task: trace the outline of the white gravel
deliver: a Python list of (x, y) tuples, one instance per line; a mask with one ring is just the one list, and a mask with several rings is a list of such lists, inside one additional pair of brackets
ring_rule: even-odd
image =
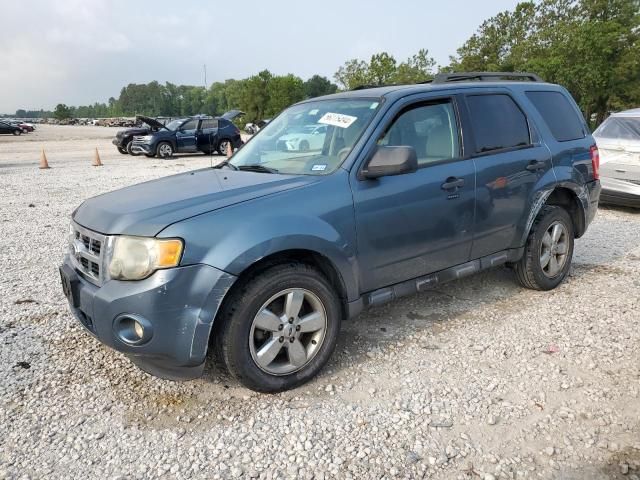
[[(70, 314), (59, 285), (57, 267), (63, 252), (70, 213), (85, 197), (133, 183), (210, 164), (210, 157), (192, 156), (163, 161), (122, 156), (108, 143), (115, 130), (98, 127), (39, 127), (35, 135), (0, 139), (0, 478), (310, 478), (563, 479), (640, 478), (640, 212), (602, 208), (586, 236), (577, 241), (573, 270), (567, 282), (553, 292), (539, 293), (518, 288), (509, 269), (497, 269), (368, 311), (346, 324), (334, 358), (316, 381), (294, 391), (276, 395), (257, 395), (211, 369), (202, 380), (176, 384), (143, 374), (120, 355), (87, 336)], [(45, 146), (52, 169), (43, 172), (36, 167), (41, 146)], [(91, 168), (92, 151), (97, 145), (105, 167)]]

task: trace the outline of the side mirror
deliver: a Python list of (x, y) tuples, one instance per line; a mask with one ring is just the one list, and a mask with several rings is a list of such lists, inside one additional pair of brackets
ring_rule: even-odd
[(409, 146), (378, 146), (363, 171), (363, 176), (368, 179), (373, 179), (388, 176), (397, 175), (415, 172), (418, 168), (417, 155), (415, 149)]

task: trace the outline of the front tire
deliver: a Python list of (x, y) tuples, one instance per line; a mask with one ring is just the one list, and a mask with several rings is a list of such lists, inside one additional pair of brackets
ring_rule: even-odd
[(20, 136), (22, 134), (22, 130), (21, 129), (17, 129), (13, 131), (13, 135), (16, 136)]
[(297, 262), (274, 266), (261, 272), (238, 287), (226, 301), (217, 320), (220, 324), (215, 333), (216, 353), (218, 359), (223, 361), (229, 372), (246, 387), (259, 392), (278, 392), (294, 388), (310, 380), (321, 370), (331, 356), (336, 344), (341, 322), (340, 307), (336, 293), (324, 276), (312, 267)]
[(124, 154), (128, 154), (128, 153), (127, 149), (121, 147), (117, 147), (118, 152), (124, 155)]
[(133, 142), (131, 139), (128, 143), (127, 141), (125, 148), (127, 153), (132, 156), (137, 156), (141, 154), (134, 151), (132, 151)]
[(573, 222), (565, 209), (555, 206), (544, 206), (539, 213), (533, 225), (526, 244), (523, 256), (515, 265), (516, 276), (520, 284), (526, 288), (545, 291), (553, 289), (563, 282), (570, 269), (574, 247), (574, 233)]
[(157, 147), (156, 154), (158, 157), (163, 158), (169, 158), (173, 156), (173, 147), (170, 142), (160, 142)]

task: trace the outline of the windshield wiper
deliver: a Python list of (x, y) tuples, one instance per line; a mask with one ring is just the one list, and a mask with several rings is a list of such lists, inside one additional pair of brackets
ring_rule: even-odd
[(221, 168), (225, 166), (227, 166), (234, 170), (238, 171), (238, 167), (232, 164), (229, 159), (227, 159), (222, 162), (214, 167), (215, 168)]
[(264, 173), (278, 173), (278, 170), (273, 168), (267, 167), (263, 165), (259, 164), (251, 164), (249, 165), (241, 165), (237, 167), (238, 170), (247, 171), (259, 172)]

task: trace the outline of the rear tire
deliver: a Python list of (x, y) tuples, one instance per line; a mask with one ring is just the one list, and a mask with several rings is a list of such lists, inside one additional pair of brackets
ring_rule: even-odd
[[(278, 392), (294, 388), (310, 380), (322, 369), (329, 359), (335, 347), (340, 329), (341, 313), (338, 297), (326, 278), (312, 267), (299, 263), (289, 263), (274, 266), (260, 272), (236, 288), (225, 302), (216, 321), (217, 325), (214, 337), (216, 357), (224, 363), (228, 371), (246, 387), (259, 392)], [(262, 325), (264, 315), (272, 322), (265, 329)], [(270, 350), (274, 348), (272, 358), (265, 350)]]
[(570, 269), (574, 247), (574, 232), (573, 223), (567, 211), (560, 207), (554, 206), (543, 206), (534, 222), (529, 235), (522, 258), (514, 265), (517, 278), (520, 284), (526, 288), (544, 291), (553, 289), (563, 282)]
[(17, 129), (13, 131), (13, 135), (16, 136), (20, 136), (22, 134), (22, 130), (21, 129)]
[(230, 143), (230, 141), (226, 139), (222, 139), (224, 140), (220, 140), (216, 149), (219, 154), (225, 156), (227, 155), (227, 150)]

